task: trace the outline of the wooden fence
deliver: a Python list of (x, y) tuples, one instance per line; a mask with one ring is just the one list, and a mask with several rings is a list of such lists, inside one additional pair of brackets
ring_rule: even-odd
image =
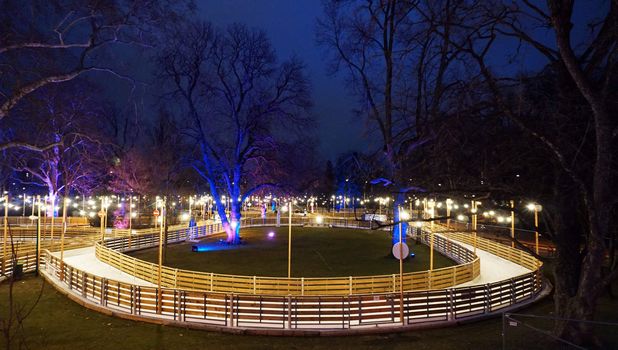
[[(265, 330), (267, 334), (273, 334), (271, 330), (308, 330), (319, 331), (360, 329), (366, 327), (370, 330), (376, 330), (378, 326), (394, 326), (455, 321), (486, 315), (533, 298), (543, 289), (539, 270), (499, 282), (469, 287), (406, 292), (400, 297), (400, 293), (366, 294), (331, 296), (273, 296), (189, 290), (180, 288), (164, 288), (160, 290), (154, 287), (140, 286), (99, 277), (77, 269), (68, 264), (64, 264), (64, 273), (60, 273), (60, 260), (45, 250), (45, 273), (50, 281), (67, 289), (71, 295), (114, 312), (124, 314), (129, 318), (153, 322), (165, 322), (174, 321), (180, 325), (199, 328), (214, 326), (218, 329), (235, 328), (250, 328), (256, 330)], [(403, 316), (399, 311), (403, 305)]]
[[(398, 274), (366, 276), (353, 276), (322, 278), (295, 278), (231, 275), (179, 269), (163, 266), (161, 272), (161, 286), (169, 288), (179, 288), (202, 291), (238, 293), (261, 295), (349, 295), (357, 294), (395, 292), (400, 290), (400, 280)], [(480, 274), (480, 260), (469, 250), (451, 240), (434, 234), (434, 249), (458, 262), (459, 265), (437, 269), (403, 274), (403, 289), (408, 291), (446, 288), (473, 280)], [(159, 246), (159, 234), (148, 234), (133, 238), (130, 244), (128, 237), (106, 240), (104, 245), (97, 241), (95, 247), (96, 255), (98, 259), (124, 272), (151, 283), (158, 283), (158, 265), (125, 255), (121, 251), (139, 248)], [(190, 237), (203, 237), (221, 232), (221, 225), (208, 225), (206, 226), (180, 229), (168, 232), (168, 243), (180, 242)], [(255, 222), (244, 222), (244, 226), (273, 226), (270, 222), (260, 220)], [(421, 241), (429, 245), (429, 234), (423, 234)]]
[[(405, 291), (402, 298), (399, 292), (398, 275), (388, 275), (389, 280), (378, 284), (374, 277), (340, 278), (337, 283), (332, 279), (321, 279), (328, 286), (307, 284), (307, 279), (281, 287), (279, 280), (276, 288), (251, 276), (239, 276), (245, 287), (236, 289), (236, 280), (222, 277), (219, 284), (214, 274), (204, 277), (205, 286), (195, 284), (195, 275), (184, 276), (181, 270), (169, 269), (163, 274), (164, 288), (141, 286), (103, 278), (63, 263), (46, 248), (42, 253), (42, 271), (48, 280), (58, 288), (65, 288), (71, 296), (89, 304), (129, 318), (151, 322), (175, 323), (184, 326), (196, 328), (211, 327), (224, 330), (242, 328), (264, 333), (307, 332), (336, 331), (347, 332), (358, 329), (377, 330), (381, 327), (432, 324), (439, 322), (456, 322), (487, 315), (535, 298), (543, 287), (540, 270), (540, 262), (526, 253), (468, 233), (445, 232), (433, 235), (435, 249), (463, 264), (452, 268), (461, 270), (454, 273), (454, 283), (434, 270), (428, 278), (420, 280), (419, 291), (413, 276), (404, 280)], [(105, 239), (105, 245), (97, 244), (97, 254), (103, 255), (103, 259), (115, 260), (123, 269), (138, 277), (152, 280), (157, 270), (151, 264), (127, 257), (121, 251), (157, 246), (159, 237), (158, 232), (145, 230), (117, 234), (117, 238)], [(445, 288), (478, 275), (480, 263), (472, 251), (456, 242), (462, 242), (490, 252), (533, 270), (529, 273), (497, 282), (469, 287)], [(221, 232), (221, 226), (208, 225), (193, 228), (177, 227), (169, 232), (168, 238), (171, 243), (201, 237)], [(37, 258), (31, 242), (22, 242), (17, 255), (27, 271), (33, 269)], [(321, 224), (327, 226), (361, 227), (368, 224), (345, 221)], [(255, 218), (251, 225), (273, 226), (274, 222)], [(417, 237), (426, 244), (431, 236), (416, 229)], [(74, 246), (91, 243), (74, 237), (69, 245)], [(259, 295), (270, 290), (289, 293), (285, 295)], [(316, 224), (300, 219), (292, 221), (294, 225)], [(340, 291), (343, 295), (329, 295), (331, 288)], [(462, 266), (472, 266), (464, 274)]]

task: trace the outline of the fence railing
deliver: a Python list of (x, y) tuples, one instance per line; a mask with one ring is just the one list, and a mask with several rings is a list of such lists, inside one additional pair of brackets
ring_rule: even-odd
[[(366, 276), (353, 276), (322, 278), (309, 278), (299, 277), (295, 278), (233, 275), (179, 269), (163, 266), (161, 272), (161, 286), (169, 288), (179, 288), (202, 291), (238, 293), (262, 295), (347, 295), (369, 293), (385, 293), (399, 291), (401, 282), (398, 274)], [(460, 265), (431, 270), (403, 274), (403, 289), (408, 291), (446, 288), (473, 280), (480, 274), (480, 260), (468, 249), (445, 237), (434, 235), (434, 249), (458, 262)], [(146, 234), (132, 238), (131, 243), (127, 237), (106, 240), (104, 245), (97, 241), (95, 246), (96, 256), (100, 260), (124, 272), (151, 283), (158, 283), (158, 265), (125, 255), (121, 251), (159, 246), (159, 234)], [(214, 224), (198, 227), (184, 228), (168, 232), (168, 243), (180, 242), (190, 237), (199, 238), (223, 232), (220, 224)], [(257, 226), (274, 226), (272, 221), (259, 219), (260, 220), (243, 222), (244, 227)], [(357, 228), (367, 224), (363, 222), (350, 222), (349, 227)], [(292, 224), (301, 225), (307, 221), (293, 219)], [(429, 236), (424, 234), (421, 241), (429, 245)], [(321, 225), (337, 225), (342, 226), (344, 222), (336, 222)]]
[[(61, 264), (58, 258), (45, 250), (45, 272), (52, 283), (63, 286), (72, 294), (90, 303), (118, 313), (124, 313), (135, 319), (153, 322), (176, 322), (180, 325), (191, 327), (215, 326), (219, 329), (242, 327), (257, 330), (263, 329), (272, 334), (272, 330), (312, 330), (316, 331), (345, 330), (366, 327), (378, 330), (377, 326), (393, 326), (442, 322), (455, 322), (493, 313), (535, 297), (542, 287), (538, 270), (517, 277), (494, 283), (469, 287), (434, 290), (404, 292), (402, 299), (399, 293), (346, 295), (338, 296), (270, 296), (163, 288), (159, 291), (156, 287), (141, 286), (103, 278), (75, 268), (69, 264)], [(402, 305), (404, 314), (399, 313)], [(60, 273), (61, 265), (64, 271)]]

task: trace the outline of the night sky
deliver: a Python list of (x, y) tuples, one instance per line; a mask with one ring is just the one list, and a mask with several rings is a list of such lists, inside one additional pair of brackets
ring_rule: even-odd
[[(220, 27), (236, 22), (244, 23), (249, 26), (265, 30), (271, 40), (280, 60), (295, 54), (305, 62), (308, 76), (311, 81), (314, 106), (312, 112), (317, 122), (317, 136), (319, 143), (316, 148), (323, 158), (335, 160), (338, 155), (349, 150), (368, 151), (373, 150), (377, 146), (376, 135), (367, 135), (366, 121), (354, 115), (355, 99), (346, 88), (344, 72), (334, 76), (327, 74), (327, 60), (325, 48), (317, 46), (315, 39), (315, 29), (316, 19), (323, 15), (321, 1), (317, 0), (203, 0), (198, 2), (198, 15), (204, 20), (209, 21)], [(515, 41), (502, 39), (493, 54), (494, 69), (508, 72), (539, 70), (547, 61), (534, 50), (519, 47)], [(577, 2), (574, 21), (588, 21), (606, 10), (599, 8), (592, 8), (583, 2)], [(552, 35), (545, 35), (547, 29), (539, 28), (536, 34), (540, 40), (551, 45), (554, 40)], [(573, 35), (576, 42), (585, 38), (590, 33), (574, 31)], [(508, 57), (515, 54), (523, 58), (514, 62)]]
[(338, 154), (351, 150), (368, 151), (369, 137), (365, 136), (365, 121), (354, 116), (355, 99), (351, 96), (346, 88), (343, 73), (332, 77), (327, 72), (327, 66), (324, 48), (318, 46), (315, 41), (315, 28), (316, 18), (322, 15), (322, 3), (317, 0), (275, 0), (269, 1), (251, 0), (199, 1), (198, 11), (202, 19), (209, 21), (218, 26), (223, 26), (236, 22), (244, 23), (249, 26), (265, 30), (271, 40), (280, 60), (295, 54), (306, 63), (306, 72), (312, 84), (312, 93), (314, 104), (312, 112), (317, 120), (317, 137), (320, 143), (316, 148), (325, 159), (335, 160)]

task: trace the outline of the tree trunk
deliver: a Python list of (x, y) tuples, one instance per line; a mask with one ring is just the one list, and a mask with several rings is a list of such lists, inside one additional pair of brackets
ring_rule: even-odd
[(406, 240), (406, 235), (408, 223), (401, 221), (399, 209), (404, 212), (405, 208), (405, 193), (398, 193), (395, 197), (393, 204), (393, 219), (394, 223), (392, 233), (392, 243), (393, 245), (399, 242), (399, 233), (400, 227), (402, 232), (402, 240), (405, 244)]
[[(557, 248), (557, 254), (553, 273), (555, 278), (554, 303), (556, 317), (564, 320), (556, 320), (554, 330), (555, 335), (567, 341), (586, 346), (599, 347), (598, 340), (594, 337), (593, 330), (589, 324), (569, 320), (593, 320), (599, 295), (595, 290), (595, 285), (601, 283), (600, 274), (601, 265), (591, 264), (589, 254), (598, 254), (584, 245), (584, 238), (588, 233), (589, 228), (585, 214), (582, 214), (583, 201), (581, 197), (574, 197), (572, 189), (574, 185), (566, 174), (559, 174), (557, 178), (554, 194), (556, 206), (555, 229), (556, 233), (554, 241)], [(584, 274), (590, 278), (582, 278)]]

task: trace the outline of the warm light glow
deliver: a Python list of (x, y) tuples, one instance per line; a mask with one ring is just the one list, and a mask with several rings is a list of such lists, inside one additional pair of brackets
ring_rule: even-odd
[(531, 211), (534, 211), (536, 207), (537, 206), (533, 203), (528, 203), (530, 204), (527, 204), (526, 208)]
[(457, 216), (457, 220), (461, 221), (465, 221), (466, 217), (465, 216), (460, 214), (460, 215)]
[(405, 211), (401, 211), (400, 214), (400, 220), (405, 221), (410, 219), (410, 217), (409, 213)]
[(181, 216), (180, 220), (181, 219), (183, 221), (188, 221), (190, 218), (190, 214), (188, 213), (182, 213)]
[(319, 215), (316, 218), (316, 223), (318, 224), (322, 224), (323, 222), (323, 217)]

